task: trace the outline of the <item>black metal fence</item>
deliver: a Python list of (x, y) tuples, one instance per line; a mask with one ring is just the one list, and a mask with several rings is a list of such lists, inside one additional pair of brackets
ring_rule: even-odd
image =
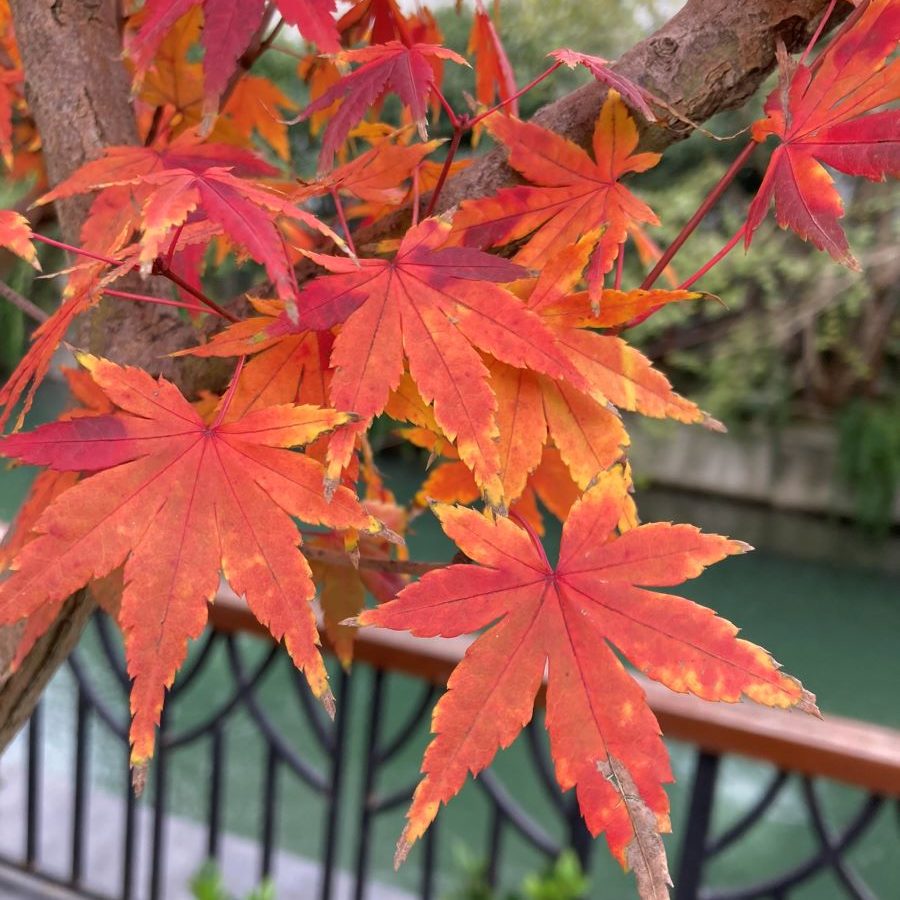
[[(146, 798), (135, 801), (127, 775), (127, 679), (116, 632), (104, 617), (97, 616), (88, 641), (70, 659), (74, 711), (66, 724), (49, 720), (39, 707), (14, 753), (0, 761), (0, 896), (4, 881), (48, 886), (76, 897), (174, 899), (189, 894), (185, 875), (172, 878), (174, 864), (198, 868), (205, 858), (227, 864), (236, 851), (229, 849), (229, 821), (243, 831), (245, 881), (264, 879), (283, 864), (284, 851), (295, 851), (287, 834), (278, 834), (289, 802), (294, 820), (292, 834), (305, 834), (300, 854), (315, 858), (296, 878), (291, 894), (300, 897), (442, 896), (439, 857), (446, 859), (441, 817), (413, 855), (397, 888), (388, 888), (383, 843), (372, 845), (386, 818), (394, 828), (414, 789), (416, 765), (437, 691), (429, 682), (405, 683), (402, 709), (391, 709), (391, 683), (406, 676), (367, 666), (336, 672), (337, 718), (332, 723), (311, 696), (301, 676), (286, 664), (278, 692), (264, 690), (274, 667), (288, 663), (278, 647), (209, 629), (169, 695)], [(853, 868), (852, 851), (896, 806), (879, 795), (859, 791), (841, 825), (830, 824), (816, 781), (778, 770), (726, 829), (714, 828), (716, 790), (720, 780), (720, 756), (697, 749), (687, 812), (675, 825), (683, 837), (673, 868), (676, 898), (786, 898), (830, 872), (832, 889), (860, 899), (879, 896)], [(522, 739), (520, 775), (538, 786), (543, 799), (538, 812), (521, 802), (522, 784), (513, 791), (500, 772), (488, 769), (474, 784), (484, 811), (471, 824), (489, 886), (501, 882), (512, 843), (535, 869), (571, 847), (589, 874), (606, 852), (595, 853), (572, 797), (557, 790), (539, 716)], [(715, 888), (715, 861), (749, 837), (798, 778), (812, 846), (788, 866), (774, 858), (746, 884)], [(187, 814), (172, 773), (175, 755), (190, 749), (199, 775), (187, 781), (194, 799)], [(252, 789), (260, 814), (250, 817), (246, 799), (232, 796), (235, 771)], [(228, 736), (236, 716), (248, 723), (261, 752), (249, 753), (247, 741)], [(204, 679), (216, 682), (216, 697), (199, 705), (190, 692)], [(291, 783), (318, 802), (289, 801)], [(608, 891), (595, 874), (595, 896), (621, 896)], [(107, 783), (99, 783), (95, 770), (102, 762)], [(900, 897), (900, 866), (897, 862), (895, 895)], [(55, 745), (52, 767), (44, 756)], [(899, 860), (900, 841), (889, 851)], [(91, 751), (102, 732), (103, 747)], [(634, 890), (623, 884), (621, 897)]]

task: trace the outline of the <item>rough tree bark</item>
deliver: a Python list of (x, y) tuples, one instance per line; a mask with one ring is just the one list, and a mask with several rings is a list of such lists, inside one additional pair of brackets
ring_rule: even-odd
[[(116, 0), (10, 0), (24, 64), (27, 96), (39, 128), (51, 183), (65, 178), (87, 159), (98, 157), (105, 146), (137, 142), (127, 77), (122, 64)], [(796, 50), (827, 5), (828, 0), (690, 0), (676, 17), (622, 57), (615, 68), (666, 99), (690, 119), (701, 122), (719, 110), (742, 105), (774, 65), (777, 37)], [(190, 340), (178, 318), (156, 307), (123, 304), (101, 307), (83, 341), (94, 350), (114, 359), (158, 371), (160, 357)], [(47, 681), (76, 642), (91, 607), (85, 591), (70, 598), (57, 624), (31, 653), (23, 669), (0, 687), (0, 752), (6, 746), (31, 711)], [(606, 91), (593, 82), (539, 111), (534, 120), (585, 145)], [(466, 198), (489, 194), (516, 178), (497, 149), (449, 182), (440, 206), (445, 209)], [(645, 129), (644, 143), (657, 150), (687, 136), (691, 128), (671, 118)], [(60, 221), (67, 241), (76, 242), (87, 204), (82, 199), (60, 205)], [(209, 369), (179, 370), (178, 379), (189, 392), (210, 384)], [(840, 11), (845, 15), (851, 5), (842, 2)]]

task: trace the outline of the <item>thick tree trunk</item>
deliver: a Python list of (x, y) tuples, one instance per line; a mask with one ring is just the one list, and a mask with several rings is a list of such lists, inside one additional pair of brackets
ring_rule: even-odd
[[(88, 160), (99, 157), (106, 146), (137, 143), (137, 132), (130, 100), (130, 84), (122, 62), (116, 0), (10, 0), (18, 44), (22, 55), (27, 99), (41, 136), (44, 157), (51, 184), (60, 182)], [(0, 686), (0, 752), (27, 719), (46, 684), (75, 645), (94, 606), (87, 590), (70, 597), (55, 624), (35, 647), (20, 670)], [(90, 198), (76, 198), (58, 204), (57, 214), (65, 241), (77, 245), (82, 223), (89, 207)], [(96, 352), (109, 354), (120, 340), (114, 332), (114, 327), (82, 333), (78, 338)], [(16, 635), (19, 629), (10, 629), (0, 636), (0, 655)], [(122, 330), (127, 333), (145, 323), (135, 322)], [(128, 310), (138, 318), (143, 310)], [(144, 347), (142, 356), (149, 360), (148, 348)]]
[[(26, 75), (26, 92), (42, 137), (48, 171), (53, 184), (66, 177), (85, 161), (99, 156), (107, 145), (134, 143), (137, 139), (130, 102), (128, 78), (123, 68), (115, 0), (10, 0)], [(721, 109), (739, 106), (752, 94), (775, 63), (775, 42), (780, 36), (790, 48), (797, 48), (827, 5), (827, 0), (689, 0), (684, 9), (659, 31), (630, 50), (617, 64), (617, 70), (649, 88), (694, 121), (702, 121)], [(124, 304), (100, 307), (84, 339), (91, 349), (117, 360), (159, 371), (161, 356), (188, 343), (189, 336), (178, 318), (156, 308)], [(83, 591), (69, 601), (59, 621), (31, 653), (23, 670), (0, 687), (0, 752), (28, 715), (43, 686), (75, 643), (92, 605)], [(607, 90), (592, 83), (538, 112), (534, 120), (585, 145)], [(487, 195), (516, 178), (497, 149), (450, 182), (440, 204), (444, 210), (466, 198)], [(686, 136), (690, 128), (673, 118), (646, 128), (644, 142), (657, 150)], [(61, 204), (60, 219), (66, 240), (76, 242), (87, 204), (80, 199)], [(187, 389), (207, 386), (213, 381), (208, 368), (175, 372)], [(851, 7), (841, 3), (843, 15)]]

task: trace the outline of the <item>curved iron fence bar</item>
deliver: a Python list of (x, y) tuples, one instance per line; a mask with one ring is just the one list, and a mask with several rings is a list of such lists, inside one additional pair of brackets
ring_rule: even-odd
[(430, 712), (434, 698), (438, 692), (436, 687), (430, 684), (425, 684), (420, 699), (407, 720), (399, 729), (397, 733), (382, 747), (376, 749), (374, 753), (375, 762), (380, 765), (389, 761), (407, 743), (423, 720), (426, 714)]
[(827, 855), (829, 864), (850, 894), (856, 900), (877, 900), (864, 881), (849, 863), (845, 861), (835, 849), (836, 838), (833, 831), (825, 820), (816, 787), (810, 778), (804, 777), (802, 783), (808, 814), (823, 851)]
[(883, 802), (883, 796), (872, 794), (865, 799), (856, 815), (833, 845), (830, 852), (820, 850), (790, 870), (778, 876), (748, 887), (732, 891), (703, 890), (699, 893), (702, 900), (755, 900), (765, 896), (781, 897), (786, 896), (787, 892), (816, 874), (828, 864), (828, 859), (831, 853), (843, 853), (853, 845), (861, 836), (878, 812)]
[(527, 840), (537, 849), (552, 859), (557, 857), (563, 849), (530, 815), (514, 802), (504, 786), (489, 768), (480, 773), (475, 781), (499, 807), (508, 822)]
[(107, 726), (114, 736), (124, 742), (128, 741), (129, 724), (127, 720), (123, 722), (119, 721), (117, 715), (109, 709), (105, 701), (97, 691), (82, 663), (80, 651), (76, 649), (69, 656), (67, 662), (72, 672), (78, 687), (84, 694), (90, 707), (94, 710), (102, 722)]
[(100, 644), (110, 668), (126, 695), (130, 692), (130, 682), (125, 665), (113, 640), (110, 623), (105, 613), (100, 612), (91, 617), (98, 634)]
[(751, 827), (756, 824), (766, 810), (770, 807), (789, 779), (789, 773), (779, 770), (771, 780), (769, 784), (751, 808), (730, 827), (705, 847), (704, 853), (707, 858), (713, 857), (726, 849), (746, 834)]
[(414, 782), (404, 787), (387, 794), (381, 795), (376, 793), (372, 795), (369, 802), (369, 806), (373, 815), (379, 815), (399, 806), (410, 802), (418, 782)]
[(204, 633), (199, 651), (195, 653), (194, 658), (185, 665), (169, 692), (169, 696), (174, 699), (186, 690), (205, 666), (207, 659), (212, 651), (219, 643), (220, 634), (208, 628)]
[[(240, 702), (246, 702), (249, 691), (255, 688), (278, 656), (278, 646), (273, 646), (268, 654), (246, 680), (243, 686), (238, 680), (233, 669), (230, 674), (235, 681), (236, 688), (233, 694), (202, 721), (179, 732), (170, 732), (160, 737), (161, 744), (173, 750), (195, 741), (206, 734), (211, 734), (219, 722), (229, 716)], [(230, 642), (231, 636), (225, 636), (226, 643)]]
[(539, 739), (539, 727), (537, 723), (537, 714), (525, 729), (528, 748), (541, 782), (547, 795), (553, 804), (562, 814), (567, 815), (569, 811), (566, 803), (559, 789), (546, 752)]
[[(247, 681), (242, 661), (232, 636), (226, 637), (226, 645), (234, 676), (238, 684), (242, 689), (242, 698), (250, 715), (260, 728), (269, 745), (294, 772), (297, 776), (321, 794), (326, 795), (331, 788), (326, 777), (300, 757), (271, 722), (259, 705), (254, 692), (255, 686)], [(273, 645), (273, 651), (278, 651), (279, 645)]]
[(291, 664), (291, 681), (294, 686), (295, 692), (302, 707), (307, 720), (320, 747), (327, 754), (333, 753), (335, 749), (335, 731), (330, 720), (324, 712), (320, 703), (313, 698), (303, 673)]

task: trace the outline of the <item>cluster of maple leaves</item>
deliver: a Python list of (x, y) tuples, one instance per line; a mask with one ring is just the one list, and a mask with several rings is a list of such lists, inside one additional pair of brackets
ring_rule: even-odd
[[(128, 19), (124, 40), (144, 146), (114, 147), (38, 198), (39, 205), (85, 193), (94, 195), (59, 309), (35, 331), (31, 349), (0, 392), (0, 425), (18, 412), (17, 429), (72, 322), (102, 300), (172, 304), (196, 320), (216, 315), (230, 324), (182, 354), (237, 358), (228, 390), (190, 402), (167, 380), (78, 351), (80, 370), (67, 373), (79, 406), (53, 423), (1, 439), (0, 455), (44, 468), (0, 554), (0, 623), (27, 622), (12, 669), (18, 666), (72, 593), (89, 586), (122, 628), (132, 689), (132, 762), (141, 771), (150, 759), (164, 697), (224, 578), (288, 651), (326, 707), (333, 708), (313, 604), (318, 590), (326, 630), (342, 662), (351, 662), (353, 628), (370, 624), (432, 637), (479, 633), (435, 711), (432, 740), (398, 851), (399, 860), (471, 774), (481, 771), (531, 718), (536, 695), (546, 677), (547, 726), (559, 785), (575, 789), (587, 824), (636, 875), (643, 896), (664, 896), (668, 878), (659, 833), (667, 830), (670, 769), (653, 713), (612, 647), (652, 679), (704, 698), (816, 710), (813, 698), (763, 650), (737, 637), (735, 626), (686, 599), (647, 589), (675, 586), (746, 545), (684, 525), (638, 523), (621, 410), (720, 428), (619, 334), (666, 305), (700, 298), (684, 288), (622, 290), (622, 256), (632, 244), (645, 262), (660, 256), (644, 229), (659, 220), (621, 179), (657, 165), (659, 154), (639, 151), (639, 123), (671, 109), (599, 58), (558, 50), (542, 79), (561, 65), (581, 65), (609, 87), (588, 150), (515, 114), (519, 88), (491, 16), (477, 3), (468, 51), (475, 64), (475, 111), (459, 114), (441, 91), (444, 64), (470, 64), (442, 44), (437, 22), (425, 8), (406, 16), (392, 0), (359, 0), (339, 19), (332, 0), (149, 0)], [(899, 0), (868, 0), (813, 60), (781, 54), (779, 81), (752, 132), (752, 145), (778, 137), (763, 183), (737, 236), (749, 244), (774, 198), (777, 222), (854, 266), (841, 226), (841, 198), (826, 167), (879, 181), (900, 167), (900, 61), (891, 58), (900, 37)], [(27, 172), (45, 189), (8, 8), (0, 5), (0, 150), (15, 178)], [(463, 163), (454, 158), (464, 134), (485, 132), (504, 147), (524, 182), (437, 216), (442, 187)], [(411, 508), (400, 506), (376, 469), (366, 432), (382, 413), (405, 425), (396, 433), (437, 458)], [(405, 559), (402, 533), (427, 504), (466, 559), (417, 580), (354, 561)], [(270, 81), (244, 71), (248, 56), (277, 51), (281, 26), (295, 26), (315, 48), (297, 66), (312, 99), (301, 111)], [(206, 293), (216, 267), (227, 254), (259, 263), (269, 281), (250, 292), (250, 315)], [(291, 177), (286, 113), (322, 139), (316, 179)], [(55, 244), (15, 211), (1, 211), (0, 244), (36, 266), (35, 240)], [(545, 526), (538, 503), (564, 522), (559, 562), (552, 567), (539, 540)], [(169, 298), (121, 290), (121, 279), (134, 271), (173, 283)], [(427, 137), (428, 118), (446, 114), (454, 133), (448, 152)], [(393, 93), (403, 108), (400, 124), (380, 122), (381, 102)], [(364, 610), (367, 590), (381, 605)]]

